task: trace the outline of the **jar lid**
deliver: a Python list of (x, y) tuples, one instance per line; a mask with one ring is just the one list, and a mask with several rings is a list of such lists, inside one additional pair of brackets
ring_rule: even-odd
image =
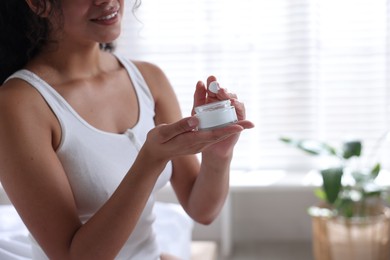
[(220, 88), (218, 82), (216, 81), (212, 81), (209, 85), (208, 89), (213, 93), (217, 94)]

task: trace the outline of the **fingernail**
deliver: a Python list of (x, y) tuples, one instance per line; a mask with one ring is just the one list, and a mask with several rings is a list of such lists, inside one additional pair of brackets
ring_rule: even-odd
[(192, 128), (198, 125), (198, 119), (195, 117), (191, 117), (187, 122), (190, 127)]

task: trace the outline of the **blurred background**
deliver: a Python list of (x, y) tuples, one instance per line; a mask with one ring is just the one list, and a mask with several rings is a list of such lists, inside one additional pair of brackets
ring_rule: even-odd
[(244, 134), (237, 148), (233, 165), (235, 169), (255, 170), (260, 169), (311, 169), (313, 165), (309, 159), (292, 149), (287, 149), (278, 139), (283, 135), (306, 138), (315, 138), (338, 142), (342, 140), (355, 138), (362, 139), (367, 150), (372, 148), (377, 139), (388, 130), (389, 116), (389, 47), (389, 9), (387, 0), (243, 0), (239, 1), (227, 0), (145, 0), (133, 16), (131, 12), (132, 5), (128, 2), (124, 25), (124, 32), (118, 44), (118, 50), (135, 59), (147, 60), (160, 66), (167, 74), (179, 97), (184, 115), (189, 115), (192, 107), (192, 96), (197, 80), (206, 80), (208, 75), (216, 75), (222, 86), (236, 93), (245, 102), (249, 119), (256, 123), (256, 128)]
[[(243, 133), (236, 149), (232, 166), (231, 193), (220, 219), (210, 227), (195, 226), (194, 239), (216, 241), (223, 254), (233, 259), (311, 259), (310, 246), (311, 226), (306, 209), (317, 202), (312, 190), (319, 184), (318, 176), (310, 170), (320, 168), (324, 163), (321, 158), (310, 157), (281, 143), (279, 138), (283, 136), (318, 139), (337, 144), (342, 141), (357, 139), (363, 141), (363, 155), (372, 161), (381, 160), (384, 169), (388, 169), (390, 144), (386, 139), (390, 118), (389, 51), (390, 45), (389, 0), (230, 0), (144, 0), (134, 14), (128, 0), (122, 38), (117, 43), (118, 51), (133, 59), (145, 60), (156, 64), (164, 70), (177, 93), (184, 116), (189, 115), (192, 107), (192, 98), (196, 82), (214, 74), (222, 86), (237, 94), (246, 105), (247, 117), (256, 124), (255, 128)], [(174, 199), (168, 186), (162, 193), (161, 198), (169, 201)], [(389, 184), (386, 174), (381, 173), (379, 180), (384, 186)]]

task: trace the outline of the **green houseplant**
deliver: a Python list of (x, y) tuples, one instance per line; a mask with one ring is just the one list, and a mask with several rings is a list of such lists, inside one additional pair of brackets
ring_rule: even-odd
[(333, 159), (332, 166), (317, 170), (322, 178), (322, 186), (315, 190), (316, 196), (320, 198), (321, 204), (309, 208), (308, 212), (312, 216), (313, 238), (313, 252), (316, 260), (388, 260), (390, 256), (390, 214), (385, 202), (386, 189), (378, 185), (375, 181), (381, 169), (380, 163), (375, 163), (369, 167), (365, 166), (361, 163), (362, 145), (361, 141), (350, 141), (334, 146), (322, 141), (305, 139), (294, 139), (283, 137), (282, 141), (308, 154), (316, 156), (326, 156)]

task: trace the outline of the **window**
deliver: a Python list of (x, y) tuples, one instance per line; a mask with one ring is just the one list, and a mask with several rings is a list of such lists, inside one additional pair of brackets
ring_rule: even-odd
[(390, 111), (389, 86), (389, 14), (386, 0), (237, 0), (146, 0), (136, 12), (136, 19), (131, 12), (131, 3), (127, 2), (127, 7), (122, 36), (118, 42), (118, 50), (131, 58), (146, 60), (156, 64), (165, 71), (178, 95), (184, 115), (189, 115), (192, 105), (192, 96), (197, 80), (205, 80), (208, 75), (215, 75), (223, 86), (236, 93), (246, 105), (248, 118), (255, 123), (256, 127), (243, 133), (236, 149), (232, 169), (252, 170), (257, 169), (279, 169), (304, 170), (312, 168), (316, 161), (280, 142), (279, 138), (285, 135), (300, 138), (314, 138), (335, 142), (356, 138), (363, 140), (366, 154), (374, 147), (377, 139), (385, 133), (388, 128)]

